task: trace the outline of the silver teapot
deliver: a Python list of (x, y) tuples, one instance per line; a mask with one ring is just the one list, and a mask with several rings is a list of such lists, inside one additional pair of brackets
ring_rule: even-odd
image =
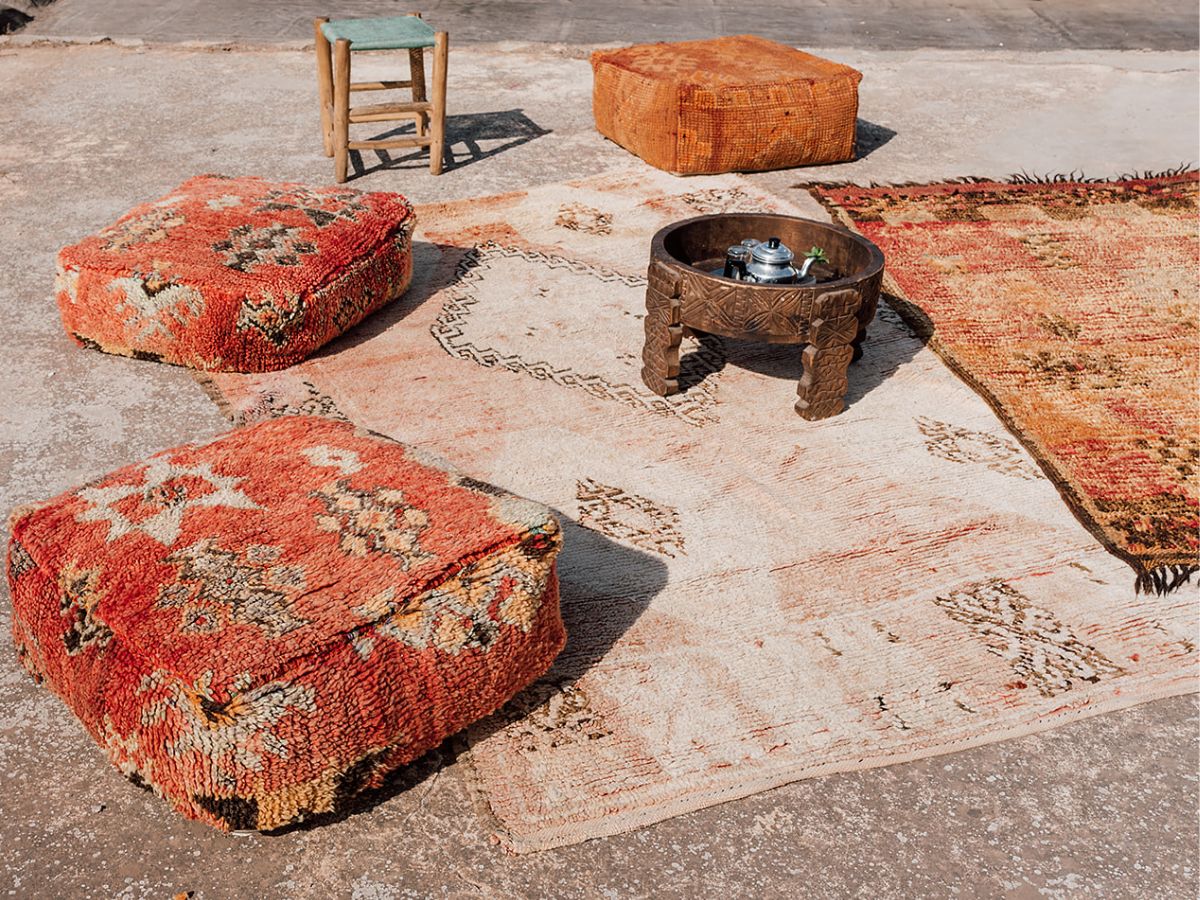
[(776, 237), (771, 237), (765, 243), (749, 238), (727, 251), (724, 268), (713, 273), (735, 280), (765, 284), (798, 284), (815, 282), (816, 278), (808, 274), (813, 263), (823, 258), (823, 253), (816, 248), (806, 257), (800, 268), (794, 267), (795, 254)]

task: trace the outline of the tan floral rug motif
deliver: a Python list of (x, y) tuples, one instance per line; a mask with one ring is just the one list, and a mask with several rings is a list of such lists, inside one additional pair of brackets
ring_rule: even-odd
[(302, 410), (340, 416), (441, 454), (467, 473), (554, 506), (565, 525), (560, 577), (569, 645), (548, 675), (470, 733), (472, 767), (506, 845), (522, 853), (613, 834), (806, 777), (883, 765), (995, 741), (1196, 688), (1195, 594), (1186, 589), (1162, 598), (1135, 595), (1126, 571), (1067, 510), (1054, 487), (990, 409), (886, 306), (872, 326), (862, 359), (851, 367), (848, 409), (827, 421), (806, 422), (793, 413), (799, 350), (707, 338), (684, 341), (684, 393), (665, 400), (647, 392), (638, 379), (649, 237), (666, 223), (709, 211), (797, 211), (738, 177), (688, 178), (638, 170), (522, 192), (419, 208), (414, 283), (407, 296), (296, 368), (264, 376), (217, 375), (209, 387), (236, 421)]
[(887, 255), (897, 311), (931, 339), (932, 347), (989, 401), (1045, 470), (1080, 519), (1111, 551), (1135, 567), (1138, 588), (1163, 593), (1181, 586), (1200, 568), (1200, 285), (1200, 223), (1197, 204), (1200, 173), (1190, 173), (1102, 182), (962, 183), (899, 187), (819, 186), (812, 191), (843, 221), (879, 245)]

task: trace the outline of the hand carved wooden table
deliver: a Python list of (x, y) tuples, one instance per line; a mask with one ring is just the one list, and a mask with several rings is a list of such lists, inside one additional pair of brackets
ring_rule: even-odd
[[(814, 420), (836, 415), (844, 408), (848, 365), (861, 356), (861, 345), (877, 307), (884, 266), (884, 255), (875, 245), (841, 227), (799, 218), (768, 214), (728, 214), (696, 217), (665, 227), (652, 240), (648, 278), (642, 377), (646, 386), (662, 397), (679, 391), (679, 348), (683, 334), (708, 333), (738, 339), (806, 345), (801, 354), (802, 370), (795, 409), (805, 419)], [(723, 264), (726, 249), (748, 238), (764, 240), (773, 235), (800, 253), (813, 246), (823, 248), (829, 261), (822, 274), (833, 279), (807, 284), (769, 285), (736, 281), (709, 273)]]

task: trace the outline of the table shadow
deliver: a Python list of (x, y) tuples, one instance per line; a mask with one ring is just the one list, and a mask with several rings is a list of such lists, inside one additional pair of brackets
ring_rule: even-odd
[[(730, 365), (777, 379), (798, 382), (802, 373), (801, 354), (804, 344), (772, 344), (731, 339), (708, 334), (696, 334), (701, 348), (681, 355), (679, 382), (682, 391), (686, 391)], [(846, 408), (851, 407), (912, 359), (928, 340), (912, 329), (891, 307), (886, 296), (881, 296), (876, 316), (869, 326), (861, 358), (851, 364), (848, 370), (849, 385), (845, 399)], [(715, 366), (710, 362), (715, 355), (719, 361)]]

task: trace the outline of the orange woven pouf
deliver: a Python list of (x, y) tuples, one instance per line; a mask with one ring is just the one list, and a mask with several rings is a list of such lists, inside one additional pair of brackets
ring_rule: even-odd
[(860, 71), (751, 35), (693, 42), (648, 44), (593, 53), (594, 88), (593, 107), (596, 127), (602, 134), (658, 168), (681, 174), (708, 174), (735, 171), (757, 171), (805, 165), (841, 162), (853, 159)]
[(126, 777), (154, 789), (183, 814), (226, 830), (268, 830), (344, 808), (353, 796), (505, 702), (548, 668), (565, 642), (554, 563), (562, 541), (558, 522), (547, 508), (453, 471), (435, 458), (344, 422), (295, 415), (233, 432), (208, 443), (164, 452), (13, 516), (8, 570), (16, 648), (25, 668), (62, 698)]
[(111, 353), (177, 364), (203, 370), (257, 372), (284, 368), (296, 363), (405, 291), (412, 276), (411, 236), (415, 221), (410, 203), (400, 194), (374, 193), (208, 175), (189, 180), (159, 200), (139, 206), (107, 228), (59, 252), (56, 291), (64, 327), (79, 344)]

